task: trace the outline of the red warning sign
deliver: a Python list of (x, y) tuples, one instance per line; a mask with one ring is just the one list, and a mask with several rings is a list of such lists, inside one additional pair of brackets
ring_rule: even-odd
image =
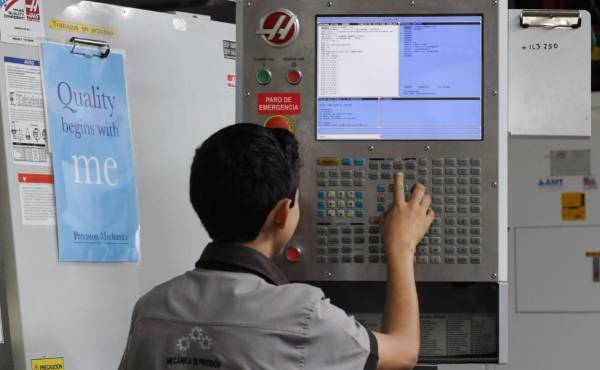
[(257, 114), (262, 115), (274, 115), (279, 114), (296, 115), (301, 114), (301, 93), (259, 93), (257, 96)]

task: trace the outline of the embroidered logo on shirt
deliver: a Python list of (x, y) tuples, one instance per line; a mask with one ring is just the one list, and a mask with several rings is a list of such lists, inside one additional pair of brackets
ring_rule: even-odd
[(190, 349), (192, 345), (196, 345), (204, 351), (208, 351), (211, 349), (213, 342), (212, 338), (200, 327), (197, 326), (192, 328), (190, 333), (185, 336), (178, 339), (175, 346), (177, 351), (185, 353)]

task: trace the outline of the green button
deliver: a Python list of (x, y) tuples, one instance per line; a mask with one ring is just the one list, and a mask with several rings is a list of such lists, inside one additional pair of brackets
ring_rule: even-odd
[(272, 75), (270, 71), (266, 69), (262, 69), (257, 72), (256, 77), (257, 82), (262, 85), (266, 85), (270, 83), (271, 81)]

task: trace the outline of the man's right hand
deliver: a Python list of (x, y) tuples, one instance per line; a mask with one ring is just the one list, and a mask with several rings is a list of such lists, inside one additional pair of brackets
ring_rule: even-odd
[(406, 201), (404, 189), (404, 178), (402, 173), (395, 174), (394, 195), (394, 200), (392, 206), (380, 217), (380, 227), (383, 241), (388, 253), (391, 257), (400, 253), (409, 253), (411, 257), (414, 255), (416, 247), (423, 238), (434, 220), (434, 212), (430, 207), (432, 199), (426, 192), (425, 187), (419, 183), (413, 188), (410, 198)]

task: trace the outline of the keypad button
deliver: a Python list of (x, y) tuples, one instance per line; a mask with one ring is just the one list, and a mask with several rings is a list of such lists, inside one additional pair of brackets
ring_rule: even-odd
[(430, 230), (430, 235), (441, 235), (442, 233), (442, 232), (441, 228), (437, 227), (432, 227)]
[(375, 246), (369, 246), (369, 253), (375, 254), (379, 253), (379, 247)]
[(432, 175), (437, 176), (443, 176), (444, 174), (443, 168), (433, 168), (432, 171)]
[(386, 211), (386, 207), (385, 204), (378, 204), (377, 207), (377, 211), (381, 213), (385, 212)]
[(432, 225), (437, 226), (441, 225), (442, 223), (441, 218), (439, 217), (435, 217), (432, 223)]
[(461, 205), (457, 207), (457, 209), (458, 213), (463, 214), (469, 213), (469, 208), (470, 207)]
[(469, 169), (467, 168), (459, 168), (457, 171), (458, 175), (463, 176), (468, 176), (469, 174)]
[(327, 171), (323, 170), (319, 170), (318, 172), (317, 170), (317, 177), (320, 178), (326, 178), (327, 176)]
[(481, 243), (481, 238), (479, 237), (471, 237), (470, 241), (472, 245), (473, 244), (476, 245), (480, 245)]
[(444, 259), (444, 263), (447, 264), (456, 264), (456, 258), (454, 257), (445, 257)]
[(457, 189), (457, 193), (460, 195), (468, 195), (469, 193), (469, 188), (467, 187), (460, 187)]
[(425, 186), (428, 185), (429, 181), (428, 178), (422, 177), (418, 179), (418, 182)]
[(354, 227), (353, 230), (354, 234), (357, 235), (364, 235), (365, 233), (365, 229), (362, 227)]
[(336, 196), (336, 192), (334, 191), (328, 191), (327, 194), (327, 198), (332, 199), (334, 199)]
[(443, 187), (435, 186), (433, 187), (432, 188), (432, 194), (443, 194), (444, 192), (444, 191)]
[(468, 245), (469, 243), (469, 239), (465, 237), (461, 237), (457, 238), (457, 241), (458, 245)]
[(419, 244), (424, 246), (429, 245), (430, 240), (429, 237), (425, 236), (420, 242)]
[(417, 179), (417, 177), (416, 173), (412, 172), (411, 173), (407, 173), (406, 176), (405, 174), (406, 180), (413, 181)]
[(418, 248), (417, 246), (417, 251), (415, 251), (419, 254), (428, 254), (429, 252), (429, 248), (425, 246), (419, 246)]
[(336, 187), (340, 186), (340, 181), (337, 179), (331, 179), (328, 181), (328, 185), (332, 187)]
[(428, 169), (423, 167), (421, 167), (420, 169), (419, 167), (418, 174), (421, 176), (427, 176), (428, 174)]
[(438, 206), (434, 205), (433, 207), (432, 205), (432, 208), (436, 214), (440, 214), (444, 211), (444, 207), (442, 206)]
[(355, 158), (354, 161), (354, 165), (357, 166), (364, 166), (365, 162), (365, 159), (363, 158)]
[(348, 208), (354, 208), (355, 206), (355, 201), (349, 200), (346, 203)]
[(356, 196), (356, 192), (354, 191), (348, 191), (347, 193), (347, 197), (351, 199), (354, 199)]
[(471, 235), (473, 235), (477, 236), (481, 235), (481, 228), (471, 228), (470, 231)]
[(479, 218), (471, 218), (471, 225), (476, 226), (482, 225), (481, 224), (481, 219)]
[(328, 238), (324, 236), (319, 236), (317, 239), (317, 245), (322, 246), (326, 246), (328, 241)]
[(352, 186), (353, 183), (351, 179), (345, 179), (345, 178), (341, 180), (341, 185), (345, 187), (349, 187)]
[(335, 208), (336, 206), (336, 201), (334, 200), (329, 200), (327, 203), (328, 208)]
[(435, 185), (443, 185), (444, 183), (444, 179), (439, 177), (437, 177), (432, 179), (432, 184)]
[(448, 176), (455, 176), (457, 175), (457, 171), (456, 168), (446, 168), (445, 170), (445, 174)]
[(345, 210), (337, 210), (336, 215), (338, 217), (345, 217), (346, 215), (346, 214)]
[(481, 178), (479, 177), (472, 177), (470, 181), (472, 185), (480, 185), (481, 183)]
[(341, 239), (342, 243), (345, 244), (352, 244), (352, 237), (348, 236), (343, 236)]
[(468, 254), (468, 248), (466, 247), (458, 247), (457, 250), (458, 254), (464, 255)]
[(378, 236), (373, 235), (369, 236), (369, 243), (372, 244), (378, 244), (380, 241), (380, 237)]
[(446, 247), (445, 246), (444, 251), (446, 254), (450, 254), (452, 255), (456, 254), (456, 248), (454, 247)]
[(320, 247), (316, 248), (316, 253), (319, 255), (326, 255), (327, 253), (327, 249), (323, 247)]
[(377, 226), (370, 226), (369, 229), (369, 233), (372, 234), (379, 234), (380, 230), (381, 229)]
[(340, 250), (339, 251), (339, 247), (328, 247), (327, 250), (327, 254), (332, 255), (339, 254)]
[(446, 237), (444, 240), (445, 244), (448, 245), (456, 245), (456, 241), (457, 241), (455, 237)]
[(479, 206), (471, 206), (470, 208), (470, 212), (473, 213), (477, 213), (477, 214), (481, 213), (481, 207)]
[(473, 254), (477, 255), (481, 254), (481, 247), (471, 247), (470, 251), (472, 255)]
[(357, 244), (364, 244), (365, 242), (365, 238), (362, 236), (355, 236), (354, 239), (354, 243)]
[(365, 186), (365, 180), (363, 179), (354, 179), (354, 186), (358, 187)]
[(417, 263), (420, 264), (428, 264), (429, 262), (429, 257), (427, 256), (418, 256), (417, 259)]
[(471, 167), (470, 173), (471, 171), (471, 175), (476, 176), (480, 176), (481, 174), (481, 168), (477, 167), (473, 167), (472, 169)]
[(329, 256), (328, 258), (327, 256), (327, 261), (332, 264), (336, 264), (340, 262), (340, 258), (337, 256)]
[(318, 208), (321, 209), (325, 209), (326, 207), (326, 203), (323, 201), (319, 201), (318, 204)]
[(355, 206), (357, 209), (361, 209), (364, 208), (364, 202), (362, 200), (359, 200), (355, 201)]
[(370, 256), (369, 257), (369, 263), (379, 263), (380, 260), (379, 257), (380, 256), (372, 255)]
[(468, 166), (469, 164), (469, 160), (465, 158), (460, 158), (457, 160), (457, 164), (460, 166)]
[(452, 227), (446, 227), (444, 231), (446, 235), (456, 235), (456, 228)]
[(356, 215), (354, 210), (347, 210), (346, 212), (346, 216), (349, 218), (354, 218)]
[(457, 183), (457, 179), (454, 177), (446, 177), (445, 180), (445, 184), (448, 185), (456, 185)]
[(433, 264), (441, 264), (441, 257), (439, 256), (433, 256), (431, 257), (430, 258), (430, 263)]
[(337, 203), (337, 207), (340, 208), (345, 208), (346, 206), (346, 202), (343, 200), (338, 200)]
[(354, 263), (364, 263), (365, 259), (364, 260), (364, 256), (360, 255), (355, 255), (354, 258)]
[(379, 163), (377, 162), (370, 162), (369, 165), (369, 169), (373, 170), (377, 170), (381, 167), (379, 167)]
[(428, 159), (426, 158), (419, 158), (418, 162), (419, 166), (427, 166), (428, 164)]
[(458, 264), (468, 264), (469, 262), (469, 257), (463, 256), (461, 256), (457, 258)]
[(317, 182), (317, 186), (324, 187), (322, 186), (327, 186), (327, 181), (324, 179), (318, 179)]
[(470, 183), (469, 178), (463, 177), (459, 177), (457, 180), (458, 184), (461, 185), (468, 185)]
[(435, 204), (440, 205), (444, 203), (444, 198), (441, 196), (436, 196), (432, 197), (432, 203)]
[(349, 170), (345, 170), (341, 172), (342, 177), (345, 178), (351, 178), (353, 175), (353, 171)]
[(327, 216), (327, 214), (325, 210), (319, 210), (318, 213), (318, 217), (323, 218)]
[(445, 186), (445, 193), (448, 194), (453, 195), (457, 193), (457, 191), (456, 187), (451, 186), (447, 186), (446, 188)]
[(457, 160), (454, 158), (446, 158), (444, 163), (445, 163), (446, 166), (456, 166), (457, 164)]
[(385, 193), (386, 189), (385, 185), (379, 184), (381, 185), (377, 185), (377, 192), (380, 193)]
[(340, 239), (337, 237), (329, 237), (327, 240), (327, 244), (330, 245), (339, 245), (340, 243)]
[(335, 170), (330, 170), (328, 173), (329, 177), (334, 178), (339, 178), (340, 176), (340, 172)]
[(471, 158), (471, 162), (470, 160), (472, 166), (481, 166), (481, 159), (477, 158), (473, 158), (472, 160)]
[(363, 218), (364, 216), (364, 211), (360, 210), (355, 211), (355, 214), (357, 218)]
[(342, 256), (341, 260), (343, 264), (344, 263), (352, 263), (352, 256)]
[(431, 237), (431, 244), (436, 245), (441, 245), (441, 240), (443, 240), (439, 237)]
[(481, 202), (481, 197), (477, 196), (472, 196), (470, 199), (471, 203), (474, 204), (480, 204)]
[(465, 235), (469, 235), (469, 230), (468, 228), (464, 228), (462, 227), (457, 229), (457, 234), (460, 235), (464, 236)]
[(464, 226), (469, 225), (469, 219), (465, 217), (462, 217), (458, 218), (458, 225), (460, 225)]
[(434, 246), (430, 248), (431, 253), (434, 254), (441, 254), (442, 250), (443, 249), (439, 246)]
[(448, 204), (453, 205), (457, 203), (457, 198), (454, 196), (446, 196), (444, 199), (445, 203)]
[(452, 226), (457, 224), (457, 219), (454, 217), (449, 217), (445, 219), (445, 224), (448, 225)]
[(392, 168), (392, 163), (386, 162), (382, 162), (380, 166), (382, 170), (391, 170)]
[(322, 236), (326, 236), (328, 233), (328, 229), (324, 227), (321, 227), (317, 228), (317, 235)]
[(470, 263), (473, 264), (481, 264), (481, 258), (479, 257), (471, 257), (470, 259)]
[(393, 168), (397, 170), (402, 170), (404, 167), (402, 162), (400, 161), (394, 161), (393, 164)]
[(391, 180), (392, 178), (392, 174), (389, 172), (382, 172), (380, 175), (382, 180)]
[(468, 205), (469, 203), (469, 197), (464, 196), (460, 196), (457, 198), (458, 204), (464, 205)]
[(379, 173), (375, 172), (369, 172), (369, 179), (372, 180), (378, 180), (379, 178)]
[(370, 216), (369, 219), (369, 224), (374, 225), (380, 224), (379, 223), (379, 216)]
[(328, 236), (329, 235), (339, 235), (340, 230), (337, 228), (331, 228), (327, 229)]
[(348, 254), (352, 253), (352, 248), (347, 246), (343, 247), (341, 249), (342, 254)]
[(406, 162), (405, 165), (406, 169), (411, 170), (415, 170), (416, 168), (416, 163), (413, 161), (408, 161), (410, 162)]
[(345, 157), (347, 158), (342, 158), (342, 165), (345, 166), (351, 166), (353, 162), (351, 158)]
[(364, 171), (360, 171), (356, 170), (358, 171), (354, 171), (354, 176), (358, 178), (363, 178), (365, 177), (365, 173)]
[(322, 191), (319, 191), (318, 194), (318, 199), (325, 199), (326, 195), (326, 192)]
[(471, 194), (477, 195), (481, 194), (481, 187), (474, 186), (476, 187), (471, 187)]
[(444, 165), (444, 161), (443, 158), (436, 158), (432, 159), (432, 165), (437, 166), (442, 166)]

